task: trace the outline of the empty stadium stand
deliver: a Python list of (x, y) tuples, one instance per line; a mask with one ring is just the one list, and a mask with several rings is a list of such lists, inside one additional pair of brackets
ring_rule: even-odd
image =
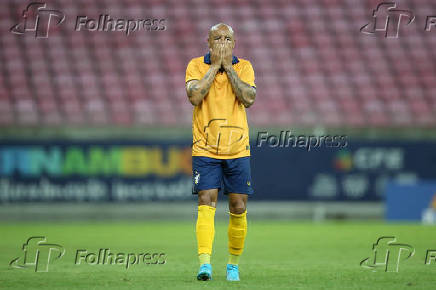
[[(220, 0), (207, 1), (195, 0), (113, 0), (91, 1), (86, 0), (46, 1), (48, 8), (62, 11), (66, 17), (60, 26), (51, 25), (48, 38), (35, 38), (35, 34), (29, 31), (21, 35), (10, 33), (10, 27), (23, 21), (22, 12), (30, 2), (14, 0), (3, 4), (0, 15), (0, 126), (179, 126), (190, 127), (192, 108), (187, 99), (184, 86), (185, 68), (191, 58), (203, 55), (207, 50), (206, 36), (209, 27), (218, 22), (226, 22), (234, 28), (236, 40), (235, 55), (252, 61), (256, 73), (257, 101), (249, 110), (249, 125), (256, 126), (399, 127), (436, 126), (436, 27), (430, 32), (424, 30), (426, 17), (436, 14), (436, 1), (429, 0), (397, 1), (398, 7), (413, 11), (416, 17), (409, 26), (401, 25), (399, 38), (386, 38), (381, 34), (367, 35), (360, 32), (361, 27), (372, 20), (372, 11), (380, 1), (338, 0), (321, 0), (276, 1)], [(114, 18), (135, 19), (152, 17), (165, 19), (165, 30), (151, 31), (136, 31), (127, 36), (123, 32), (109, 31), (75, 31), (76, 18), (80, 15), (96, 18), (101, 14), (107, 14)]]

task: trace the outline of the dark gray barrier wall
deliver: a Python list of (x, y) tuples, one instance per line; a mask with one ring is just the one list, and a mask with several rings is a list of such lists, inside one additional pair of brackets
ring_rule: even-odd
[(436, 142), (410, 142), (349, 140), (344, 148), (337, 148), (333, 146), (324, 146), (313, 148), (309, 151), (304, 147), (273, 148), (265, 146), (257, 147), (253, 146), (252, 151), (253, 181), (259, 199), (272, 199), (279, 200), (283, 199), (298, 200), (344, 200), (349, 201), (358, 200), (374, 201), (383, 200), (385, 184), (388, 180), (392, 180), (407, 183), (413, 183), (421, 179), (436, 179)]
[[(0, 143), (0, 202), (40, 201), (95, 201), (172, 200), (194, 199), (191, 193), (192, 181), (191, 172), (190, 139), (171, 143), (159, 141), (89, 141), (77, 142), (52, 140), (41, 142), (32, 141), (4, 142)], [(273, 143), (252, 144), (252, 179), (255, 193), (252, 199), (263, 200), (355, 200), (377, 201), (383, 199), (384, 185), (387, 180), (393, 180), (409, 183), (421, 179), (436, 179), (436, 143), (426, 142), (365, 141), (349, 140), (338, 147), (324, 145), (310, 148), (306, 146), (272, 147)]]

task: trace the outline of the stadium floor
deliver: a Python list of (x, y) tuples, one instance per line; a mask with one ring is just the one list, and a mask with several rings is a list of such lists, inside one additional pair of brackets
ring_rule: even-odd
[[(425, 265), (426, 250), (436, 248), (436, 233), (433, 227), (414, 224), (389, 224), (377, 222), (342, 221), (319, 223), (299, 221), (260, 220), (252, 219), (249, 223), (245, 251), (240, 262), (241, 282), (225, 282), (225, 268), (227, 253), (227, 225), (225, 221), (217, 221), (213, 259), (214, 274), (212, 282), (197, 282), (195, 276), (198, 269), (193, 221), (175, 221), (123, 222), (101, 221), (16, 222), (0, 223), (0, 289), (7, 289), (166, 289), (359, 289), (433, 289), (436, 281), (436, 264)], [(411, 245), (415, 250), (415, 254), (407, 260), (401, 255), (399, 272), (386, 272), (379, 268), (375, 271), (359, 266), (362, 260), (373, 255), (372, 246), (380, 236), (396, 236), (397, 242)], [(23, 257), (22, 246), (30, 236), (45, 236), (49, 244), (57, 244), (66, 250), (63, 258), (50, 260), (48, 272), (35, 272), (35, 267), (31, 265), (23, 270), (8, 267), (9, 262), (17, 257)], [(127, 254), (161, 253), (164, 264), (147, 264), (139, 258), (140, 263), (131, 265), (127, 270), (121, 258), (118, 265), (108, 264), (102, 265), (101, 260), (95, 265), (86, 264), (86, 254), (98, 254), (100, 249), (109, 249), (111, 253)], [(79, 256), (80, 265), (74, 265)], [(76, 251), (82, 250), (78, 256)], [(88, 262), (93, 262), (90, 256)]]

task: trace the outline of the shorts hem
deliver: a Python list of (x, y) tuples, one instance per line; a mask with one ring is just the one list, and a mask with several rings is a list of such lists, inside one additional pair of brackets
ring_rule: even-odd
[(198, 194), (199, 191), (214, 189), (217, 189), (219, 193), (220, 189), (221, 191), (221, 187), (206, 187), (208, 188), (203, 188), (199, 189), (196, 191), (193, 190), (192, 193), (194, 195)]
[(254, 192), (246, 193), (248, 192), (243, 192), (239, 191), (239, 192), (228, 191), (224, 191), (223, 193), (224, 195), (228, 195), (230, 193), (241, 194), (252, 195), (253, 193)]

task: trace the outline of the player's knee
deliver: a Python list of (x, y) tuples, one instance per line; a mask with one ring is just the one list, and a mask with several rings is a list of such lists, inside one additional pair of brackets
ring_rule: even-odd
[(204, 205), (215, 206), (216, 201), (213, 198), (210, 194), (204, 193), (203, 194), (199, 194), (198, 199), (198, 200), (199, 205)]
[(236, 214), (240, 214), (244, 213), (246, 209), (244, 205), (241, 206), (231, 207), (230, 210), (231, 213)]
[(241, 214), (245, 212), (246, 208), (246, 207), (245, 203), (241, 200), (236, 200), (234, 201), (230, 201), (229, 208), (230, 212), (236, 214)]
[(211, 200), (209, 196), (205, 195), (201, 195), (200, 197), (199, 195), (198, 202), (199, 200), (199, 205), (211, 205)]

